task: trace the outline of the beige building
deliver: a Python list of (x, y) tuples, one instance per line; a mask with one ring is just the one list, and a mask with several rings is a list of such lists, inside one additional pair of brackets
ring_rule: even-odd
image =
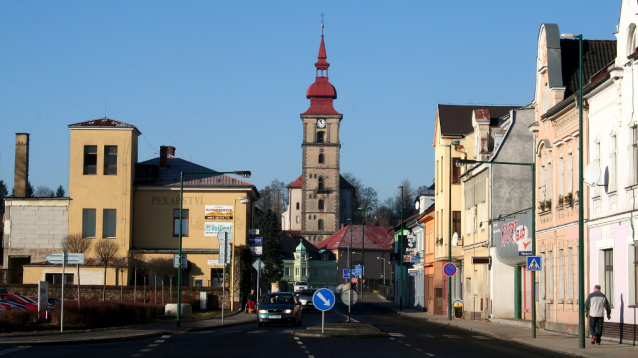
[[(182, 285), (218, 286), (221, 279), (222, 266), (219, 262), (219, 242), (216, 234), (222, 229), (232, 230), (234, 247), (246, 245), (249, 230), (255, 227), (255, 202), (259, 195), (254, 185), (176, 157), (174, 147), (160, 147), (160, 157), (141, 162), (137, 160), (137, 138), (141, 133), (135, 126), (105, 118), (69, 125), (71, 131), (69, 181), (68, 234), (77, 234), (96, 243), (100, 240), (112, 240), (118, 244), (119, 250), (114, 259), (108, 262), (107, 284), (115, 284), (132, 279), (133, 274), (126, 271), (126, 258), (133, 253), (144, 254), (147, 261), (153, 257), (172, 258), (178, 253), (180, 213), (180, 173), (211, 173), (207, 174), (185, 174), (183, 178), (182, 221), (182, 247), (188, 262), (184, 272)], [(31, 261), (31, 265), (25, 266), (24, 283), (34, 283), (61, 271), (59, 266)], [(82, 268), (82, 284), (103, 284), (103, 267), (99, 270), (95, 253), (91, 251), (85, 254), (86, 261)], [(235, 260), (232, 277), (238, 272), (238, 264)], [(73, 276), (74, 271), (66, 271)], [(70, 282), (78, 282), (73, 277)]]

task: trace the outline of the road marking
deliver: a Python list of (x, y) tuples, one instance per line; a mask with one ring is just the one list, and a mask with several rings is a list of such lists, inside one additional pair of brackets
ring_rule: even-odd
[(3, 355), (19, 351), (30, 347), (18, 347), (10, 349), (0, 352), (0, 355)]
[(444, 337), (453, 339), (457, 339), (461, 338), (460, 336), (456, 335), (443, 335)]
[(163, 343), (166, 341), (164, 340), (156, 340), (155, 343)]
[(303, 342), (299, 341), (296, 342), (300, 345), (303, 345)]
[(420, 336), (428, 338), (436, 338), (432, 335), (428, 334), (419, 334)]
[(159, 346), (159, 344), (149, 344), (148, 347), (155, 347)]
[(474, 338), (484, 340), (489, 340), (493, 339), (491, 337), (481, 336), (472, 336), (472, 338)]
[(425, 353), (426, 355), (431, 356), (436, 356), (433, 354), (429, 353)]
[(306, 354), (310, 354), (311, 352), (308, 350), (304, 350), (305, 355)]
[(301, 344), (300, 348), (305, 349), (306, 349), (306, 346), (302, 345)]
[(172, 336), (170, 335), (165, 335), (161, 336), (161, 338), (166, 339), (166, 338), (170, 338)]
[(130, 357), (140, 357), (144, 355), (142, 354), (137, 353), (139, 354), (134, 354)]
[(419, 348), (416, 348), (414, 349), (421, 352), (423, 350)]
[(148, 352), (152, 351), (152, 349), (141, 349), (140, 352)]
[(405, 337), (405, 335), (401, 333), (388, 333), (388, 335), (390, 335), (392, 337)]
[(409, 347), (411, 347), (411, 345), (406, 343), (405, 345)]
[(294, 337), (295, 340), (299, 340), (299, 337)]

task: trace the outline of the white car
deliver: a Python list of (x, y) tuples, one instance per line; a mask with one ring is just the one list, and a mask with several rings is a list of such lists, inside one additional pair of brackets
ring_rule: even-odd
[(306, 281), (296, 281), (294, 285), (294, 292), (300, 292), (309, 288), (309, 287)]

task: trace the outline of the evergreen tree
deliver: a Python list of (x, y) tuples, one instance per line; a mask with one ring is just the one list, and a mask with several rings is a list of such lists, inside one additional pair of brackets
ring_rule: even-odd
[(61, 184), (57, 189), (56, 192), (56, 197), (61, 198), (61, 197), (65, 197), (66, 194), (64, 189)]
[(34, 188), (29, 181), (28, 183), (27, 181), (26, 191), (26, 193), (25, 197), (33, 197), (34, 195)]
[(7, 197), (9, 193), (8, 194), (8, 189), (5, 182), (2, 180), (0, 180), (0, 198), (2, 198)]
[(282, 247), (279, 239), (279, 235), (281, 228), (278, 215), (269, 208), (260, 222), (260, 230), (263, 240), (263, 249), (264, 267), (262, 275), (264, 284), (268, 284), (279, 281), (283, 276), (283, 261), (281, 253)]

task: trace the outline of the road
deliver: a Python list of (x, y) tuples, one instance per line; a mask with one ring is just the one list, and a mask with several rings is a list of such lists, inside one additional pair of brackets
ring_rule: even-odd
[[(563, 355), (450, 327), (429, 323), (423, 320), (414, 320), (358, 302), (353, 308), (351, 316), (353, 320), (374, 325), (390, 334), (390, 338), (370, 338), (354, 339), (294, 337), (291, 333), (296, 327), (278, 325), (260, 328), (253, 324), (224, 328), (203, 332), (173, 334), (155, 338), (112, 343), (8, 348), (0, 348), (0, 357), (50, 358), (77, 357), (89, 358), (110, 357), (206, 357), (210, 356), (225, 357), (278, 357), (333, 358), (341, 356), (351, 358), (390, 357), (485, 357), (496, 358), (527, 357), (531, 358), (546, 357), (568, 357)], [(325, 322), (342, 322), (347, 319), (347, 307), (337, 302), (334, 309), (326, 313)], [(303, 326), (321, 325), (321, 312), (304, 313)]]

